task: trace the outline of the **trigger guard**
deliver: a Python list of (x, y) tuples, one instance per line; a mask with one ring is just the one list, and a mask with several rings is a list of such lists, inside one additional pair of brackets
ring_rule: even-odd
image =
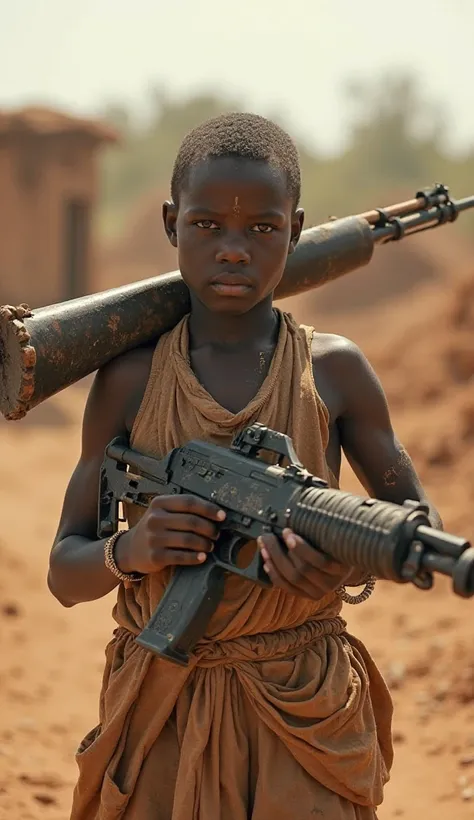
[(237, 535), (231, 539), (229, 545), (228, 549), (228, 553), (229, 559), (231, 563), (236, 563), (237, 558), (241, 548), (245, 546), (245, 544), (249, 542), (249, 540)]
[[(237, 534), (235, 535), (228, 534), (223, 532), (217, 540), (215, 545), (215, 549), (218, 553), (221, 560), (232, 564), (238, 556), (240, 549), (248, 540)], [(237, 546), (239, 546), (239, 550), (235, 550)]]
[(264, 562), (259, 549), (257, 548), (253, 557), (249, 564), (244, 568), (239, 568), (237, 562), (240, 549), (248, 543), (254, 540), (238, 535), (233, 535), (222, 533), (222, 540), (218, 539), (215, 546), (214, 555), (214, 560), (226, 571), (244, 578), (260, 585), (268, 587), (272, 586), (270, 579), (264, 568)]

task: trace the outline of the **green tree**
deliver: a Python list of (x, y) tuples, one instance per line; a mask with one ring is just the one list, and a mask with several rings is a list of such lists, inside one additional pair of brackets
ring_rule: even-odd
[[(446, 131), (440, 106), (424, 97), (415, 81), (408, 75), (389, 75), (372, 81), (348, 83), (343, 91), (342, 102), (349, 110), (350, 118), (349, 136), (344, 150), (337, 157), (325, 158), (300, 145), (303, 180), (303, 201), (307, 215), (307, 225), (322, 221), (333, 215), (341, 216), (387, 204), (394, 197), (412, 197), (418, 188), (440, 181), (450, 185), (455, 196), (464, 196), (474, 189), (474, 150), (464, 157), (451, 157), (445, 147)], [(110, 105), (103, 114), (122, 133), (122, 145), (105, 153), (102, 168), (102, 229), (109, 235), (118, 234), (135, 202), (152, 189), (167, 191), (176, 150), (184, 135), (199, 122), (224, 112), (241, 108), (239, 102), (207, 93), (184, 100), (171, 99), (160, 86), (148, 92), (148, 116), (140, 122), (134, 113), (120, 105)], [(461, 221), (463, 230), (472, 232), (474, 220), (464, 217)], [(280, 115), (281, 125), (288, 127)]]

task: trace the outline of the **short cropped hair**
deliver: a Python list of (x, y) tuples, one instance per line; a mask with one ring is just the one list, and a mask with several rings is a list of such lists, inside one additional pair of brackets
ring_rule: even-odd
[(279, 169), (286, 175), (288, 192), (296, 208), (299, 204), (301, 188), (301, 177), (298, 153), (295, 145), (290, 137), (282, 128), (262, 116), (250, 113), (229, 113), (209, 120), (199, 125), (186, 135), (180, 147), (174, 165), (171, 182), (171, 195), (174, 202), (178, 206), (180, 192), (186, 185), (190, 168), (200, 162), (212, 157), (240, 157), (266, 162)]

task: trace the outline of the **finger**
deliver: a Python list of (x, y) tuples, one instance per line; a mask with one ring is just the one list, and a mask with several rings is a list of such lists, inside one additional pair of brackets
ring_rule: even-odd
[(182, 514), (161, 509), (158, 514), (151, 513), (149, 521), (151, 531), (162, 531), (164, 527), (168, 531), (192, 532), (202, 536), (207, 539), (214, 540), (219, 536), (219, 526), (215, 523), (206, 518), (197, 515), (187, 514)]
[(285, 577), (291, 568), (292, 564), (288, 556), (288, 552), (275, 535), (271, 534), (266, 534), (258, 538), (258, 546), (260, 547), (262, 556), (265, 560), (273, 563), (279, 573)]
[(317, 597), (322, 597), (313, 587), (309, 590), (304, 589), (295, 586), (283, 576), (278, 571), (274, 564), (270, 560), (265, 562), (264, 568), (273, 585), (274, 586), (282, 589), (293, 596), (306, 597), (313, 599)]
[(330, 574), (341, 574), (346, 568), (341, 564), (311, 545), (302, 538), (289, 529), (283, 530), (283, 539), (296, 565), (300, 562), (308, 565), (312, 568), (317, 569)]
[(206, 518), (215, 521), (223, 521), (226, 516), (225, 512), (216, 505), (198, 497), (190, 494), (176, 494), (178, 495), (155, 496), (149, 506), (153, 509), (163, 509), (170, 512), (186, 513)]
[(300, 561), (297, 565), (293, 559), (293, 551), (286, 551), (275, 536), (266, 535), (259, 539), (259, 547), (262, 543), (261, 553), (264, 560), (264, 567), (273, 582), (273, 577), (278, 578), (277, 585), (295, 594), (305, 593), (310, 597), (319, 597), (321, 593), (320, 584), (315, 584), (313, 579), (306, 576), (305, 565)]
[(270, 557), (270, 555), (275, 549), (282, 548), (278, 539), (274, 534), (270, 533), (266, 533), (258, 537), (257, 542), (264, 560), (268, 560)]
[(165, 550), (164, 555), (160, 563), (170, 566), (175, 565), (187, 565), (185, 566), (199, 565), (205, 562), (207, 558), (207, 556), (205, 552), (196, 553), (196, 552), (185, 550), (177, 550), (171, 549), (169, 550)]
[[(326, 594), (341, 585), (351, 573), (351, 569), (333, 560), (309, 544), (290, 530), (284, 530), (284, 540), (287, 545), (289, 544), (288, 555), (294, 566), (295, 572), (300, 574), (313, 588), (319, 590), (322, 594)], [(292, 578), (297, 576), (292, 574)]]
[(151, 538), (151, 548), (160, 551), (168, 549), (180, 549), (191, 550), (195, 552), (209, 552), (213, 550), (214, 546), (212, 541), (194, 533), (170, 530), (165, 530), (155, 539)]

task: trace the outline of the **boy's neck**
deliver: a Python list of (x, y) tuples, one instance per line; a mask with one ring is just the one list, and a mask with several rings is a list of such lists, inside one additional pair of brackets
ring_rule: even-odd
[(271, 295), (248, 312), (240, 315), (219, 314), (210, 311), (191, 294), (191, 311), (189, 321), (189, 328), (190, 348), (194, 349), (209, 346), (222, 349), (247, 348), (267, 342), (271, 344), (275, 339), (278, 323), (277, 317), (272, 305), (272, 299)]

